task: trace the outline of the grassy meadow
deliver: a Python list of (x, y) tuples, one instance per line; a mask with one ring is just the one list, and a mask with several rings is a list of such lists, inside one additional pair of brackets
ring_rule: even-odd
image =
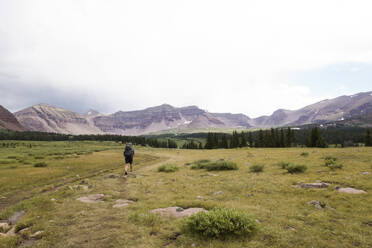
[[(30, 227), (20, 235), (0, 237), (0, 247), (200, 247), (372, 247), (372, 148), (329, 148), (325, 149), (301, 148), (251, 148), (222, 150), (185, 150), (136, 147), (133, 172), (126, 178), (121, 176), (123, 172), (122, 144), (111, 142), (29, 142), (1, 141), (0, 149), (0, 220), (7, 220), (13, 213), (23, 210), (25, 214), (16, 225), (16, 230)], [(152, 214), (150, 210), (172, 206), (188, 207), (201, 207), (209, 210), (220, 207), (237, 209), (248, 214), (257, 224), (258, 230), (254, 235), (247, 237), (228, 237), (224, 239), (205, 238), (183, 232), (184, 219), (167, 218)], [(209, 160), (234, 169), (218, 171), (212, 166), (195, 166), (197, 160)], [(90, 204), (81, 202), (76, 199), (90, 194), (105, 194), (101, 202)], [(350, 187), (365, 190), (368, 194), (355, 195), (337, 192), (337, 187)], [(329, 188), (315, 189), (300, 188), (300, 183), (325, 182), (330, 184)], [(289, 173), (284, 165), (288, 163), (292, 166), (303, 165), (308, 169), (301, 173)], [(117, 199), (126, 199), (135, 202), (124, 208), (112, 208)], [(326, 166), (325, 157), (336, 158), (336, 165), (342, 164), (342, 168)], [(44, 231), (40, 240), (27, 239), (28, 235), (37, 231)], [(324, 208), (320, 209), (308, 203), (314, 200), (321, 202)], [(45, 163), (45, 167), (34, 167), (38, 163)]]

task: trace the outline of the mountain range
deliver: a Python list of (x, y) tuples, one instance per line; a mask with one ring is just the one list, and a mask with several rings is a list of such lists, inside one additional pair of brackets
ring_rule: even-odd
[(6, 109), (2, 106), (0, 104), (0, 129), (8, 129), (16, 131), (26, 131), (26, 127), (25, 129), (18, 121), (13, 114)]
[(107, 115), (102, 114), (94, 110), (90, 110), (83, 114), (45, 104), (39, 104), (19, 111), (14, 114), (20, 124), (28, 130), (35, 131), (51, 132), (73, 134), (108, 134), (131, 135), (140, 135), (159, 132), (188, 132), (206, 130), (241, 129), (263, 128), (287, 126), (298, 126), (308, 124), (319, 124), (340, 121), (352, 121), (359, 120), (357, 125), (371, 125), (372, 115), (372, 91), (370, 92), (364, 92), (349, 96), (342, 96), (332, 99), (324, 100), (297, 110), (291, 110), (279, 109), (269, 116), (263, 116), (256, 118), (250, 118), (243, 114), (219, 113), (211, 113), (194, 106), (182, 107), (178, 108), (167, 104), (136, 111), (120, 111)]

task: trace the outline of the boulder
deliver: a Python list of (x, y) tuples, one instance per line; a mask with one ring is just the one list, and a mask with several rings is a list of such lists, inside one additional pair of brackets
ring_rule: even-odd
[(134, 201), (123, 199), (119, 199), (115, 201), (117, 203), (113, 205), (113, 208), (119, 208), (126, 207), (133, 203), (134, 203)]
[(32, 229), (30, 227), (26, 227), (26, 228), (19, 230), (17, 233), (23, 236), (26, 236), (27, 238), (27, 233)]
[(187, 217), (200, 212), (206, 212), (208, 211), (202, 208), (192, 208), (184, 209), (180, 207), (169, 207), (167, 208), (163, 208), (155, 209), (150, 212), (157, 214), (158, 214), (165, 217), (173, 217), (178, 218)]
[(15, 234), (15, 226), (14, 226), (5, 234), (9, 236), (14, 236)]
[(9, 219), (9, 220), (12, 226), (13, 225), (17, 224), (17, 222), (22, 218), (25, 213), (24, 211), (17, 211), (19, 212), (15, 212)]
[(369, 175), (371, 173), (367, 172), (364, 172), (361, 174), (365, 175)]
[(315, 183), (304, 183), (299, 186), (302, 188), (326, 188), (330, 186), (330, 184), (328, 183), (321, 182), (317, 182)]
[(5, 232), (10, 229), (10, 225), (7, 223), (0, 223), (0, 232)]
[(351, 194), (366, 194), (367, 192), (363, 190), (356, 189), (354, 188), (349, 187), (345, 188), (338, 188), (338, 192), (346, 193)]
[(102, 199), (104, 196), (104, 194), (93, 194), (89, 195), (85, 197), (81, 197), (76, 200), (86, 203), (94, 203), (103, 202)]
[(31, 235), (30, 234), (30, 238), (36, 239), (40, 239), (41, 238), (43, 233), (45, 232), (43, 231), (38, 231), (36, 232)]
[(218, 195), (223, 194), (223, 191), (216, 191), (218, 192), (214, 192), (213, 195)]

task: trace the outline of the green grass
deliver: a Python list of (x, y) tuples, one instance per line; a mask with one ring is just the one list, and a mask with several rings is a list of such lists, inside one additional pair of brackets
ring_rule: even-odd
[(238, 170), (238, 167), (236, 163), (235, 162), (227, 161), (223, 161), (219, 160), (219, 161), (209, 163), (206, 167), (207, 170), (210, 171), (215, 171), (232, 170)]
[(290, 164), (285, 168), (289, 173), (293, 174), (298, 173), (303, 173), (307, 170), (307, 166), (306, 165), (296, 164)]
[(264, 168), (264, 165), (256, 164), (254, 166), (253, 164), (250, 168), (250, 172), (259, 173), (259, 172), (263, 172)]
[(43, 162), (37, 162), (39, 163), (35, 163), (34, 166), (35, 167), (46, 167), (49, 165), (47, 163)]
[[(11, 147), (0, 147), (0, 160), (9, 160), (7, 156), (17, 156), (13, 164), (0, 164), (0, 219), (6, 219), (17, 211), (24, 210), (26, 214), (21, 219), (18, 225), (30, 226), (30, 234), (43, 229), (44, 234), (34, 247), (160, 247), (220, 247), (226, 248), (257, 247), (372, 247), (370, 222), (372, 224), (372, 185), (371, 174), (367, 175), (362, 172), (372, 172), (372, 148), (362, 147), (319, 149), (315, 148), (265, 149), (177, 150), (136, 147), (136, 155), (134, 159), (134, 171), (125, 178), (118, 177), (123, 173), (122, 145), (112, 142), (47, 142), (1, 141), (12, 143)], [(214, 230), (211, 222), (205, 230), (221, 233), (221, 238), (207, 238), (215, 235), (200, 235), (192, 232), (184, 232), (184, 219), (167, 218), (152, 214), (150, 210), (169, 206), (190, 207), (201, 207), (211, 211), (218, 208), (231, 209), (247, 214), (257, 228), (253, 235), (228, 234), (230, 229), (223, 225), (229, 222), (224, 221)], [(157, 173), (159, 166), (166, 164), (182, 165), (191, 161), (209, 160), (208, 164), (220, 159), (234, 161), (240, 170), (209, 171), (205, 168), (200, 170), (190, 170), (190, 166), (180, 166), (176, 173)], [(103, 202), (94, 204), (85, 204), (75, 200), (79, 197), (99, 193), (105, 194)], [(330, 182), (330, 187), (322, 189), (305, 189), (295, 186), (305, 182), (317, 181)], [(0, 238), (0, 247), (14, 248), (22, 241), (23, 236)], [(336, 186), (351, 187), (365, 190), (368, 194), (350, 195), (337, 192)], [(332, 170), (324, 166), (324, 157), (331, 156), (337, 158), (337, 164), (344, 164), (342, 169)], [(131, 199), (136, 201), (125, 208), (112, 208), (117, 199)], [(305, 165), (308, 169), (303, 173), (287, 173), (286, 166)], [(39, 162), (34, 156), (43, 156), (48, 168), (34, 168), (33, 164)], [(329, 207), (320, 210), (307, 203), (315, 199)], [(250, 165), (265, 165), (263, 173), (251, 173)], [(298, 156), (302, 152), (309, 152), (310, 157)], [(79, 157), (75, 157), (77, 152), (86, 152)], [(285, 165), (283, 169), (278, 165), (281, 160)], [(115, 174), (116, 178), (109, 178), (108, 174)], [(18, 160), (30, 163), (26, 166)], [(65, 156), (55, 160), (54, 156)], [(18, 168), (10, 169), (14, 165)]]
[(309, 153), (307, 152), (302, 152), (300, 155), (300, 156), (307, 157), (309, 156)]
[(179, 170), (179, 167), (177, 165), (173, 164), (163, 164), (165, 165), (161, 165), (158, 169), (158, 172), (167, 172), (167, 173), (171, 172), (175, 172)]
[(237, 164), (234, 162), (229, 161), (219, 160), (212, 162), (211, 160), (207, 159), (202, 159), (194, 162), (192, 164), (190, 168), (193, 169), (205, 169), (208, 171), (213, 171), (232, 170), (237, 170), (238, 168)]
[(291, 164), (288, 162), (284, 162), (282, 161), (277, 164), (283, 169), (285, 169)]

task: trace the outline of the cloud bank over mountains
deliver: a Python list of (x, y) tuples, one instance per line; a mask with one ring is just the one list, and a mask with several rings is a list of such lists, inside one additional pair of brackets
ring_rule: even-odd
[[(369, 90), (365, 82), (371, 74), (363, 74), (364, 79), (354, 65), (370, 65), (372, 61), (372, 34), (370, 30), (372, 2), (363, 0), (345, 1), (336, 0), (322, 1), (216, 1), (152, 1), (148, 0), (130, 1), (82, 1), (24, 0), (24, 1), (0, 1), (0, 90), (1, 104), (14, 111), (37, 103), (44, 102), (81, 112), (93, 107), (108, 114), (117, 110), (130, 110), (168, 103), (177, 106), (197, 105), (212, 112), (240, 112), (254, 117), (263, 114), (270, 114), (278, 108), (296, 109), (325, 98)], [(348, 64), (355, 74), (355, 80), (341, 82), (336, 78), (330, 77), (327, 84), (332, 85), (331, 90), (324, 86), (324, 80), (329, 74), (328, 67), (338, 64)], [(298, 73), (309, 75), (304, 80)], [(321, 78), (316, 76), (322, 71)]]

